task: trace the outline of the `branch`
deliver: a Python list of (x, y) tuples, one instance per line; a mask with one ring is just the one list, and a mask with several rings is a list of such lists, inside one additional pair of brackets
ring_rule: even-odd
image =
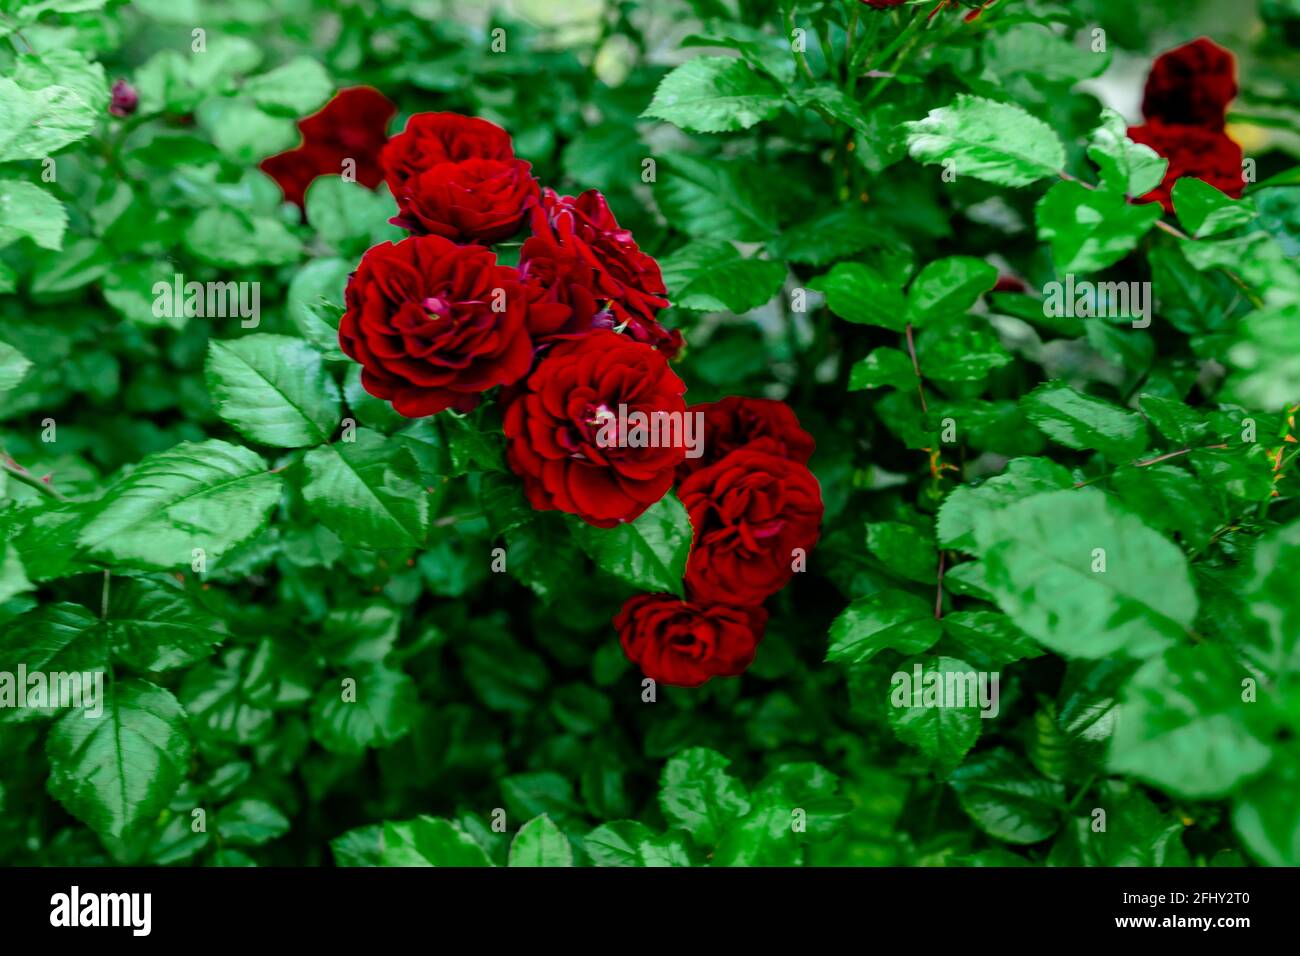
[(43, 479), (35, 475), (20, 465), (10, 456), (6, 453), (0, 451), (0, 471), (11, 476), (20, 482), (36, 489), (47, 496), (61, 502), (68, 499), (49, 484), (47, 479)]

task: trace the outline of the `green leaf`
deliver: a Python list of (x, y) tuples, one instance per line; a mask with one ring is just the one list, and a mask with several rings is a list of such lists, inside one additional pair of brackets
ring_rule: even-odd
[(33, 365), (19, 350), (0, 340), (0, 395), (18, 386), (23, 380)]
[(384, 823), (379, 860), (380, 866), (423, 867), (427, 866), (458, 867), (484, 867), (493, 865), (482, 847), (456, 824), (445, 819), (423, 816), (409, 821)]
[(1300, 304), (1292, 303), (1250, 313), (1237, 323), (1237, 334), (1228, 351), (1227, 357), (1231, 372), (1225, 386), (1225, 394), (1251, 408), (1270, 410), (1282, 409), (1300, 399), (1300, 351), (1294, 344), (1294, 332), (1300, 320)]
[(217, 831), (223, 843), (246, 846), (259, 846), (279, 838), (290, 831), (290, 820), (277, 808), (264, 800), (253, 798), (242, 798), (222, 807), (215, 817)]
[(776, 200), (753, 175), (755, 166), (741, 161), (709, 160), (683, 154), (673, 154), (662, 163), (654, 190), (657, 204), (670, 223), (694, 238), (747, 241), (764, 241), (776, 235)]
[(872, 389), (887, 386), (905, 390), (915, 387), (917, 379), (909, 357), (898, 349), (879, 347), (854, 364), (850, 371), (848, 390)]
[(827, 306), (834, 314), (850, 322), (878, 326), (901, 332), (906, 328), (906, 300), (900, 288), (901, 282), (886, 277), (870, 267), (859, 263), (838, 263), (830, 272), (811, 281), (810, 287), (825, 294)]
[(1252, 614), (1265, 625), (1269, 643), (1268, 663), (1275, 675), (1300, 673), (1300, 590), (1295, 586), (1300, 579), (1300, 521), (1293, 521), (1284, 527), (1273, 531), (1261, 538), (1254, 550), (1250, 573), (1243, 596)]
[(53, 725), (46, 740), (46, 755), (50, 765), (49, 791), (66, 809), (103, 837), (120, 838), (127, 828), (156, 816), (168, 803), (184, 778), (192, 750), (185, 725), (185, 712), (171, 692), (141, 680), (119, 680), (106, 682), (102, 716), (90, 718), (78, 710), (68, 713)]
[[(1076, 815), (1071, 816), (1048, 857), (1049, 864), (1063, 866), (1105, 866), (1116, 867), (1189, 866), (1191, 861), (1182, 843), (1183, 823), (1170, 813), (1163, 813), (1135, 786), (1116, 781), (1107, 781), (1098, 794), (1083, 804)], [(1094, 816), (1094, 808), (1106, 812), (1104, 829), (1095, 829), (1098, 818)]]
[(1112, 462), (1125, 462), (1134, 458), (1147, 448), (1148, 435), (1144, 420), (1140, 414), (1120, 407), (1108, 401), (1081, 393), (1059, 381), (1046, 382), (1021, 399), (1020, 404), (1033, 424), (1055, 441), (1070, 448), (1099, 451)]
[(4, 604), (17, 595), (34, 589), (35, 585), (28, 579), (21, 557), (17, 549), (6, 541), (0, 541), (0, 604)]
[(784, 104), (783, 92), (771, 79), (752, 70), (743, 59), (717, 56), (701, 56), (686, 62), (669, 72), (660, 83), (650, 104), (641, 116), (666, 120), (688, 131), (711, 133), (743, 130), (777, 115)]
[(98, 116), (94, 107), (71, 87), (52, 85), (37, 89), (26, 89), (10, 79), (0, 77), (0, 163), (24, 160), (42, 160), (68, 145), (87, 136), (94, 129)]
[(984, 292), (991, 290), (996, 283), (998, 275), (997, 268), (983, 260), (968, 256), (954, 256), (931, 262), (924, 267), (913, 282), (908, 292), (907, 305), (907, 320), (916, 326), (921, 326), (934, 319), (967, 312)]
[(788, 271), (782, 263), (770, 260), (743, 258), (731, 243), (698, 241), (687, 244), (659, 262), (664, 280), (674, 307), (693, 311), (745, 313), (766, 303), (779, 291)]
[(1157, 431), (1167, 440), (1179, 445), (1189, 445), (1202, 441), (1208, 435), (1208, 426), (1201, 415), (1178, 400), (1143, 393), (1139, 398), (1139, 408)]
[(526, 822), (512, 840), (509, 852), (508, 865), (512, 867), (573, 867), (573, 851), (568, 839), (548, 815), (543, 814)]
[[(98, 619), (80, 605), (62, 602), (38, 606), (5, 623), (5, 630), (0, 639), (0, 673), (16, 675), (22, 667), (28, 672), (84, 674), (104, 671), (109, 661), (108, 646)], [(18, 722), (55, 714), (59, 710), (50, 703), (39, 705), (29, 700), (25, 706), (0, 711), (0, 716)], [(83, 704), (93, 706), (95, 702), (86, 700), (83, 676)], [(81, 716), (82, 710), (75, 710), (74, 714)]]
[(1130, 204), (1121, 194), (1088, 189), (1079, 182), (1057, 182), (1036, 205), (1038, 238), (1051, 243), (1053, 260), (1058, 273), (1084, 273), (1098, 271), (1116, 263), (1134, 249), (1139, 241), (1160, 219), (1162, 208), (1156, 203)]
[(691, 866), (689, 851), (680, 832), (657, 834), (639, 821), (615, 821), (593, 829), (584, 839), (584, 848), (596, 866), (611, 867), (646, 867)]
[(1268, 764), (1272, 752), (1252, 731), (1250, 709), (1260, 705), (1243, 701), (1243, 681), (1251, 675), (1234, 660), (1231, 652), (1220, 645), (1175, 646), (1144, 664), (1126, 685), (1110, 752), (1109, 767), (1113, 772), (1129, 774), (1173, 793), (1195, 799), (1221, 797)]
[(923, 332), (917, 345), (918, 360), (927, 377), (937, 381), (950, 382), (984, 381), (995, 370), (1011, 363), (1013, 358), (985, 319), (960, 317), (932, 326)]
[(685, 509), (673, 493), (669, 493), (634, 520), (609, 529), (596, 528), (576, 519), (570, 523), (576, 541), (600, 568), (644, 591), (683, 594), (683, 576), (692, 538), (692, 527)]
[(1039, 842), (1051, 836), (1059, 828), (1059, 814), (1064, 808), (1063, 786), (1038, 775), (1013, 753), (1005, 748), (996, 748), (973, 757), (953, 772), (950, 782), (962, 807), (981, 829), (994, 838), (1011, 844), (1030, 844)]
[[(344, 361), (345, 357), (338, 346), (338, 321), (344, 310), (336, 304), (342, 302), (349, 273), (354, 269), (355, 263), (339, 258), (312, 259), (296, 272), (289, 286), (287, 311), (290, 320), (301, 336), (320, 352), (327, 361)], [(315, 182), (329, 181), (324, 177)]]
[(768, 250), (773, 257), (793, 262), (821, 266), (865, 249), (878, 239), (880, 227), (861, 206), (840, 206), (785, 229), (780, 236), (767, 244)]
[(939, 511), (936, 526), (938, 542), (946, 548), (956, 548), (969, 552), (975, 552), (974, 527), (980, 516), (1039, 492), (1069, 488), (1075, 483), (1065, 468), (1046, 458), (1015, 458), (1008, 463), (1004, 472), (976, 484), (957, 486), (945, 499)]
[(718, 752), (703, 748), (690, 748), (680, 753), (667, 762), (662, 772), (659, 802), (665, 817), (691, 834), (697, 844), (704, 846), (716, 846), (724, 833), (735, 821), (749, 812), (751, 805), (744, 786), (726, 771), (730, 761)]
[(1160, 156), (1149, 146), (1133, 142), (1127, 135), (1127, 125), (1122, 116), (1113, 110), (1105, 108), (1101, 114), (1101, 124), (1092, 134), (1087, 153), (1100, 170), (1102, 189), (1132, 197), (1143, 196), (1161, 183), (1169, 161)]
[(149, 456), (111, 485), (101, 498), (90, 507), (77, 542), (90, 555), (141, 568), (166, 570), (191, 564), (198, 550), (211, 563), (264, 528), (281, 494), (281, 478), (268, 472), (264, 461), (253, 451), (218, 440), (185, 443)]
[(1197, 610), (1197, 598), (1182, 551), (1095, 488), (1041, 493), (979, 517), (974, 532), (989, 586), (999, 605), (1022, 630), (1066, 657), (1102, 658), (1118, 654), (1146, 658), (1177, 642), (1185, 641)]
[(247, 81), (243, 91), (259, 106), (273, 113), (280, 113), (295, 117), (307, 115), (325, 103), (335, 87), (324, 67), (310, 57), (298, 56), (283, 65)]
[[(940, 776), (947, 776), (962, 760), (978, 739), (982, 729), (978, 700), (966, 696), (961, 707), (943, 698), (947, 695), (929, 696), (938, 688), (946, 688), (949, 683), (963, 687), (968, 685), (967, 677), (974, 673), (970, 665), (959, 659), (943, 656), (932, 656), (905, 660), (893, 677), (888, 721), (896, 736), (901, 740), (919, 749), (935, 766)], [(917, 664), (920, 671), (920, 684), (916, 682)]]
[(942, 620), (943, 632), (963, 650), (963, 657), (980, 666), (986, 661), (994, 668), (1020, 660), (1043, 656), (1044, 650), (1030, 637), (1016, 627), (1008, 616), (993, 611), (973, 610), (947, 613)]
[(225, 624), (218, 618), (195, 604), (186, 593), (177, 587), (141, 578), (114, 580), (111, 585), (106, 623), (114, 654), (134, 669), (156, 673), (195, 663), (209, 656), (214, 645), (220, 643), (226, 632)]
[(922, 599), (904, 591), (890, 590), (855, 600), (835, 619), (830, 628), (830, 643), (826, 660), (851, 664), (864, 664), (883, 649), (894, 649), (910, 655), (929, 649), (941, 636), (940, 624), (934, 616), (934, 609)]
[(1188, 177), (1181, 177), (1176, 181), (1172, 190), (1172, 198), (1179, 221), (1194, 239), (1217, 235), (1245, 225), (1256, 217), (1255, 201), (1249, 199), (1232, 199), (1213, 186), (1199, 179)]
[(1070, 84), (1101, 74), (1110, 63), (1109, 52), (1100, 53), (1079, 47), (1067, 37), (1058, 34), (1044, 23), (1021, 23), (1010, 24), (1003, 29), (988, 30), (983, 45), (983, 58), (986, 68), (1004, 82), (1021, 74), (1037, 88), (1046, 83)]
[(369, 247), (389, 238), (395, 238), (398, 231), (387, 222), (393, 212), (393, 201), (386, 189), (370, 190), (358, 182), (347, 182), (340, 176), (320, 176), (307, 187), (305, 199), (308, 220), (321, 238), (341, 252), (349, 252), (359, 256)]
[(313, 737), (328, 751), (339, 754), (359, 754), (372, 747), (379, 748), (390, 746), (410, 731), (417, 712), (417, 690), (413, 679), (403, 672), (376, 665), (355, 668), (337, 685), (326, 684), (311, 704), (311, 725)]
[(886, 567), (890, 572), (903, 578), (925, 584), (933, 583), (936, 575), (937, 557), (933, 537), (912, 525), (901, 522), (879, 522), (866, 524), (867, 547)]
[(340, 394), (337, 384), (325, 369), (320, 354), (299, 339), (279, 335), (255, 334), (228, 341), (211, 340), (205, 365), (206, 381), (218, 414), (246, 438), (270, 446), (293, 448), (317, 445), (327, 440), (340, 422)]
[[(247, 97), (207, 97), (199, 105), (195, 114), (202, 128), (207, 131), (213, 145), (232, 163), (243, 165), (254, 165), (259, 158), (292, 148), (299, 139), (293, 120), (286, 116), (272, 115), (256, 106)], [(194, 63), (207, 62), (211, 55), (192, 58)]]
[(301, 253), (301, 243), (280, 221), (264, 216), (253, 216), (233, 209), (211, 206), (199, 213), (184, 234), (185, 247), (201, 260), (220, 267), (241, 268), (256, 265), (281, 265), (297, 261)]
[(303, 496), (314, 515), (349, 546), (377, 550), (413, 547), (422, 541), (429, 528), (429, 499), (419, 482), (419, 471), (410, 451), (399, 442), (367, 429), (356, 429), (354, 442), (343, 441), (311, 450), (302, 461), (306, 479), (301, 485)]
[(1232, 814), (1233, 827), (1245, 845), (1258, 860), (1267, 866), (1292, 867), (1300, 865), (1300, 808), (1293, 796), (1300, 791), (1300, 763), (1293, 752), (1280, 753), (1265, 773), (1243, 785), (1234, 798)]
[(1065, 165), (1065, 148), (1052, 128), (1017, 106), (959, 93), (953, 105), (934, 109), (922, 120), (905, 123), (911, 157), (927, 165), (951, 160), (958, 177), (968, 176), (998, 185), (1017, 187), (1057, 175)]
[(61, 250), (68, 217), (62, 203), (44, 189), (32, 183), (19, 180), (0, 180), (0, 248), (24, 238), (29, 238), (39, 248), (55, 251)]

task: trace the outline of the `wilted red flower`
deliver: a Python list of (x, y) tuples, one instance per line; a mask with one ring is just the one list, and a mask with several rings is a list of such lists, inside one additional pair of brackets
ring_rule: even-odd
[(760, 607), (739, 607), (683, 601), (672, 594), (649, 594), (632, 597), (625, 603), (613, 622), (625, 654), (648, 677), (658, 682), (674, 686), (695, 687), (714, 677), (739, 675), (751, 664), (766, 622), (766, 612)]
[(620, 422), (636, 423), (635, 414), (651, 418), (658, 413), (685, 413), (684, 385), (659, 352), (622, 334), (600, 330), (576, 339), (559, 342), (544, 357), (530, 376), (507, 396), (504, 420), (508, 464), (523, 480), (528, 499), (537, 510), (558, 510), (577, 515), (594, 526), (607, 527), (633, 520), (667, 493), (686, 448), (679, 442), (638, 443), (650, 433), (644, 430), (637, 439), (622, 430)]
[(299, 121), (302, 143), (298, 147), (263, 160), (259, 167), (279, 184), (286, 200), (302, 207), (307, 186), (319, 175), (342, 174), (345, 160), (354, 161), (356, 181), (369, 188), (375, 188), (384, 180), (379, 161), (380, 152), (387, 141), (387, 127), (397, 108), (386, 96), (371, 87), (354, 87), (339, 91), (320, 111)]
[(686, 458), (678, 471), (678, 480), (682, 481), (691, 474), (721, 460), (733, 451), (743, 448), (755, 451), (763, 451), (805, 465), (811, 457), (815, 448), (814, 438), (801, 428), (792, 409), (784, 402), (761, 398), (729, 396), (715, 402), (692, 405), (687, 413), (703, 413), (702, 455), (698, 458)]
[(1171, 193), (1178, 178), (1193, 177), (1203, 180), (1233, 198), (1240, 197), (1244, 189), (1241, 147), (1223, 132), (1199, 126), (1166, 124), (1151, 120), (1147, 125), (1128, 128), (1128, 136), (1135, 142), (1147, 145), (1170, 162), (1165, 177), (1157, 187), (1137, 200), (1143, 202), (1159, 202), (1167, 212), (1174, 212)]
[(695, 472), (681, 484), (677, 492), (690, 517), (694, 535), (686, 571), (686, 583), (691, 600), (707, 603), (757, 604), (780, 589), (793, 577), (798, 548), (804, 555), (816, 545), (824, 509), (818, 482), (805, 465), (772, 454), (741, 448), (707, 468)]
[(519, 230), (530, 208), (537, 204), (539, 191), (529, 163), (514, 157), (509, 135), (489, 121), (453, 113), (429, 113), (412, 116), (405, 129), (387, 144), (381, 156), (388, 184), (400, 210), (392, 222), (413, 232), (437, 235), (456, 241), (489, 244), (505, 239)]
[(375, 246), (367, 251), (345, 289), (346, 310), (339, 324), (340, 348), (362, 365), (361, 382), (368, 393), (391, 402), (396, 411), (408, 417), (427, 416), (450, 407), (465, 411), (476, 404), (479, 394), (495, 386), (512, 383), (525, 376), (532, 362), (532, 344), (527, 331), (527, 300), (514, 268), (498, 265), (495, 254), (480, 246), (460, 246), (439, 237), (419, 236)]
[(1150, 121), (1178, 125), (1195, 125), (1221, 131), (1224, 127), (1227, 106), (1238, 93), (1235, 58), (1231, 52), (1204, 36), (1160, 55), (1154, 62), (1146, 83), (1142, 108), (1144, 116)]
[[(601, 192), (589, 189), (577, 197), (561, 196), (549, 188), (542, 190), (542, 202), (532, 213), (532, 233), (539, 241), (528, 248), (526, 257), (521, 255), (521, 271), (541, 282), (549, 275), (564, 273), (568, 282), (575, 275), (581, 275), (581, 282), (593, 295), (602, 312), (609, 312), (612, 323), (636, 341), (648, 343), (672, 358), (684, 344), (679, 330), (664, 330), (654, 316), (670, 304), (657, 260), (641, 251), (628, 230), (620, 227)], [(556, 265), (567, 259), (586, 263), (588, 270), (584, 273), (568, 264)], [(557, 298), (563, 300), (569, 293), (561, 292)]]

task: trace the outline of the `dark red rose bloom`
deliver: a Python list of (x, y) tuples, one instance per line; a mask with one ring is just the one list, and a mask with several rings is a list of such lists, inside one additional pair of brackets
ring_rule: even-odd
[(809, 552), (818, 540), (823, 510), (819, 483), (805, 465), (772, 454), (741, 448), (707, 468), (696, 472), (679, 485), (678, 494), (689, 515), (695, 533), (686, 571), (686, 582), (691, 600), (707, 603), (757, 604), (786, 585), (794, 574), (795, 548)]
[(537, 204), (539, 191), (529, 163), (514, 157), (510, 138), (503, 130), (488, 121), (452, 113), (426, 113), (412, 116), (403, 132), (394, 137), (384, 149), (382, 159), (389, 188), (398, 204), (400, 214), (391, 221), (415, 233), (439, 235), (457, 242), (491, 244), (517, 233), (530, 209)]
[(387, 175), (399, 184), (424, 172), (436, 165), (475, 159), (507, 161), (515, 158), (511, 138), (505, 130), (487, 120), (450, 112), (427, 112), (412, 115), (401, 133), (393, 137), (384, 149), (381, 160)]
[(703, 413), (702, 455), (698, 458), (686, 458), (678, 471), (678, 480), (682, 481), (691, 474), (715, 463), (739, 448), (762, 451), (803, 464), (808, 462), (815, 448), (814, 438), (801, 428), (793, 411), (783, 402), (760, 398), (729, 396), (716, 402), (693, 405), (687, 411)]
[(355, 87), (339, 91), (320, 111), (298, 122), (303, 141), (299, 147), (263, 160), (259, 167), (279, 184), (286, 200), (302, 207), (307, 186), (317, 176), (343, 173), (345, 159), (354, 161), (357, 181), (368, 188), (375, 188), (384, 180), (378, 157), (387, 140), (387, 127), (397, 107), (381, 93), (369, 87)]
[(1005, 273), (1000, 273), (992, 291), (997, 292), (1013, 292), (1017, 293), (1026, 291), (1027, 287), (1024, 280), (1014, 275)]
[(1138, 200), (1146, 202), (1159, 202), (1167, 212), (1173, 212), (1171, 190), (1180, 177), (1193, 177), (1201, 179), (1233, 198), (1241, 197), (1244, 187), (1241, 147), (1224, 133), (1198, 126), (1165, 124), (1153, 121), (1145, 125), (1128, 128), (1128, 136), (1135, 142), (1147, 145), (1170, 162), (1162, 183)]
[(345, 289), (346, 311), (339, 324), (340, 347), (362, 365), (362, 384), (368, 393), (391, 402), (396, 411), (408, 417), (427, 416), (451, 407), (464, 411), (475, 406), (479, 394), (492, 387), (519, 381), (531, 367), (533, 348), (527, 332), (527, 301), (515, 269), (499, 265), (493, 252), (478, 246), (460, 246), (439, 237), (409, 237), (397, 243), (384, 243), (368, 249)]
[(739, 675), (751, 664), (768, 616), (761, 607), (737, 607), (686, 602), (670, 594), (649, 594), (632, 597), (625, 603), (613, 622), (626, 656), (641, 668), (644, 675), (660, 683), (675, 686), (696, 687), (714, 677)]
[[(632, 447), (646, 434), (634, 435), (637, 411), (649, 417), (658, 412), (675, 413), (679, 422), (685, 412), (684, 385), (661, 353), (618, 332), (599, 330), (577, 339), (559, 342), (547, 352), (532, 374), (507, 396), (504, 423), (509, 465), (523, 480), (526, 494), (535, 509), (565, 511), (601, 528), (633, 520), (667, 493), (686, 450), (680, 441), (659, 441), (660, 447)], [(625, 433), (620, 422), (620, 405), (626, 410), (623, 420), (631, 426)]]
[[(672, 358), (684, 344), (679, 330), (667, 331), (655, 319), (656, 314), (670, 304), (657, 261), (639, 249), (629, 230), (620, 227), (602, 194), (592, 189), (577, 197), (561, 196), (549, 188), (542, 191), (542, 202), (532, 213), (532, 233), (537, 241), (521, 255), (521, 270), (531, 281), (544, 284), (550, 275), (563, 271), (566, 284), (573, 284), (574, 278), (592, 294), (600, 311), (610, 313), (592, 324), (599, 328), (610, 322), (635, 340), (652, 345)], [(575, 313), (573, 324), (582, 325), (586, 318)], [(560, 300), (572, 294), (566, 291), (558, 294)], [(586, 263), (586, 270), (577, 268), (576, 264)]]
[(1146, 120), (1167, 124), (1203, 126), (1215, 130), (1224, 130), (1226, 107), (1237, 96), (1236, 67), (1234, 55), (1208, 38), (1203, 37), (1162, 54), (1155, 60), (1146, 83), (1142, 108)]
[(111, 89), (111, 99), (109, 107), (110, 114), (119, 117), (124, 117), (134, 114), (138, 106), (139, 97), (135, 88), (124, 79), (117, 79)]

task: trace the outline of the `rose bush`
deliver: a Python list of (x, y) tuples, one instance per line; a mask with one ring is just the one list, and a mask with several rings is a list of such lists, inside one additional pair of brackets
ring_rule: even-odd
[[(0, 861), (13, 864), (606, 865), (1299, 865), (1297, 659), (1300, 222), (1288, 46), (1300, 21), (1285, 3), (1249, 3), (1229, 16), (1209, 0), (703, 2), (477, 5), (301, 4), (192, 6), (57, 1), (6, 7), (0, 30), (0, 588)], [(15, 675), (49, 672), (103, 679), (94, 718)]]

